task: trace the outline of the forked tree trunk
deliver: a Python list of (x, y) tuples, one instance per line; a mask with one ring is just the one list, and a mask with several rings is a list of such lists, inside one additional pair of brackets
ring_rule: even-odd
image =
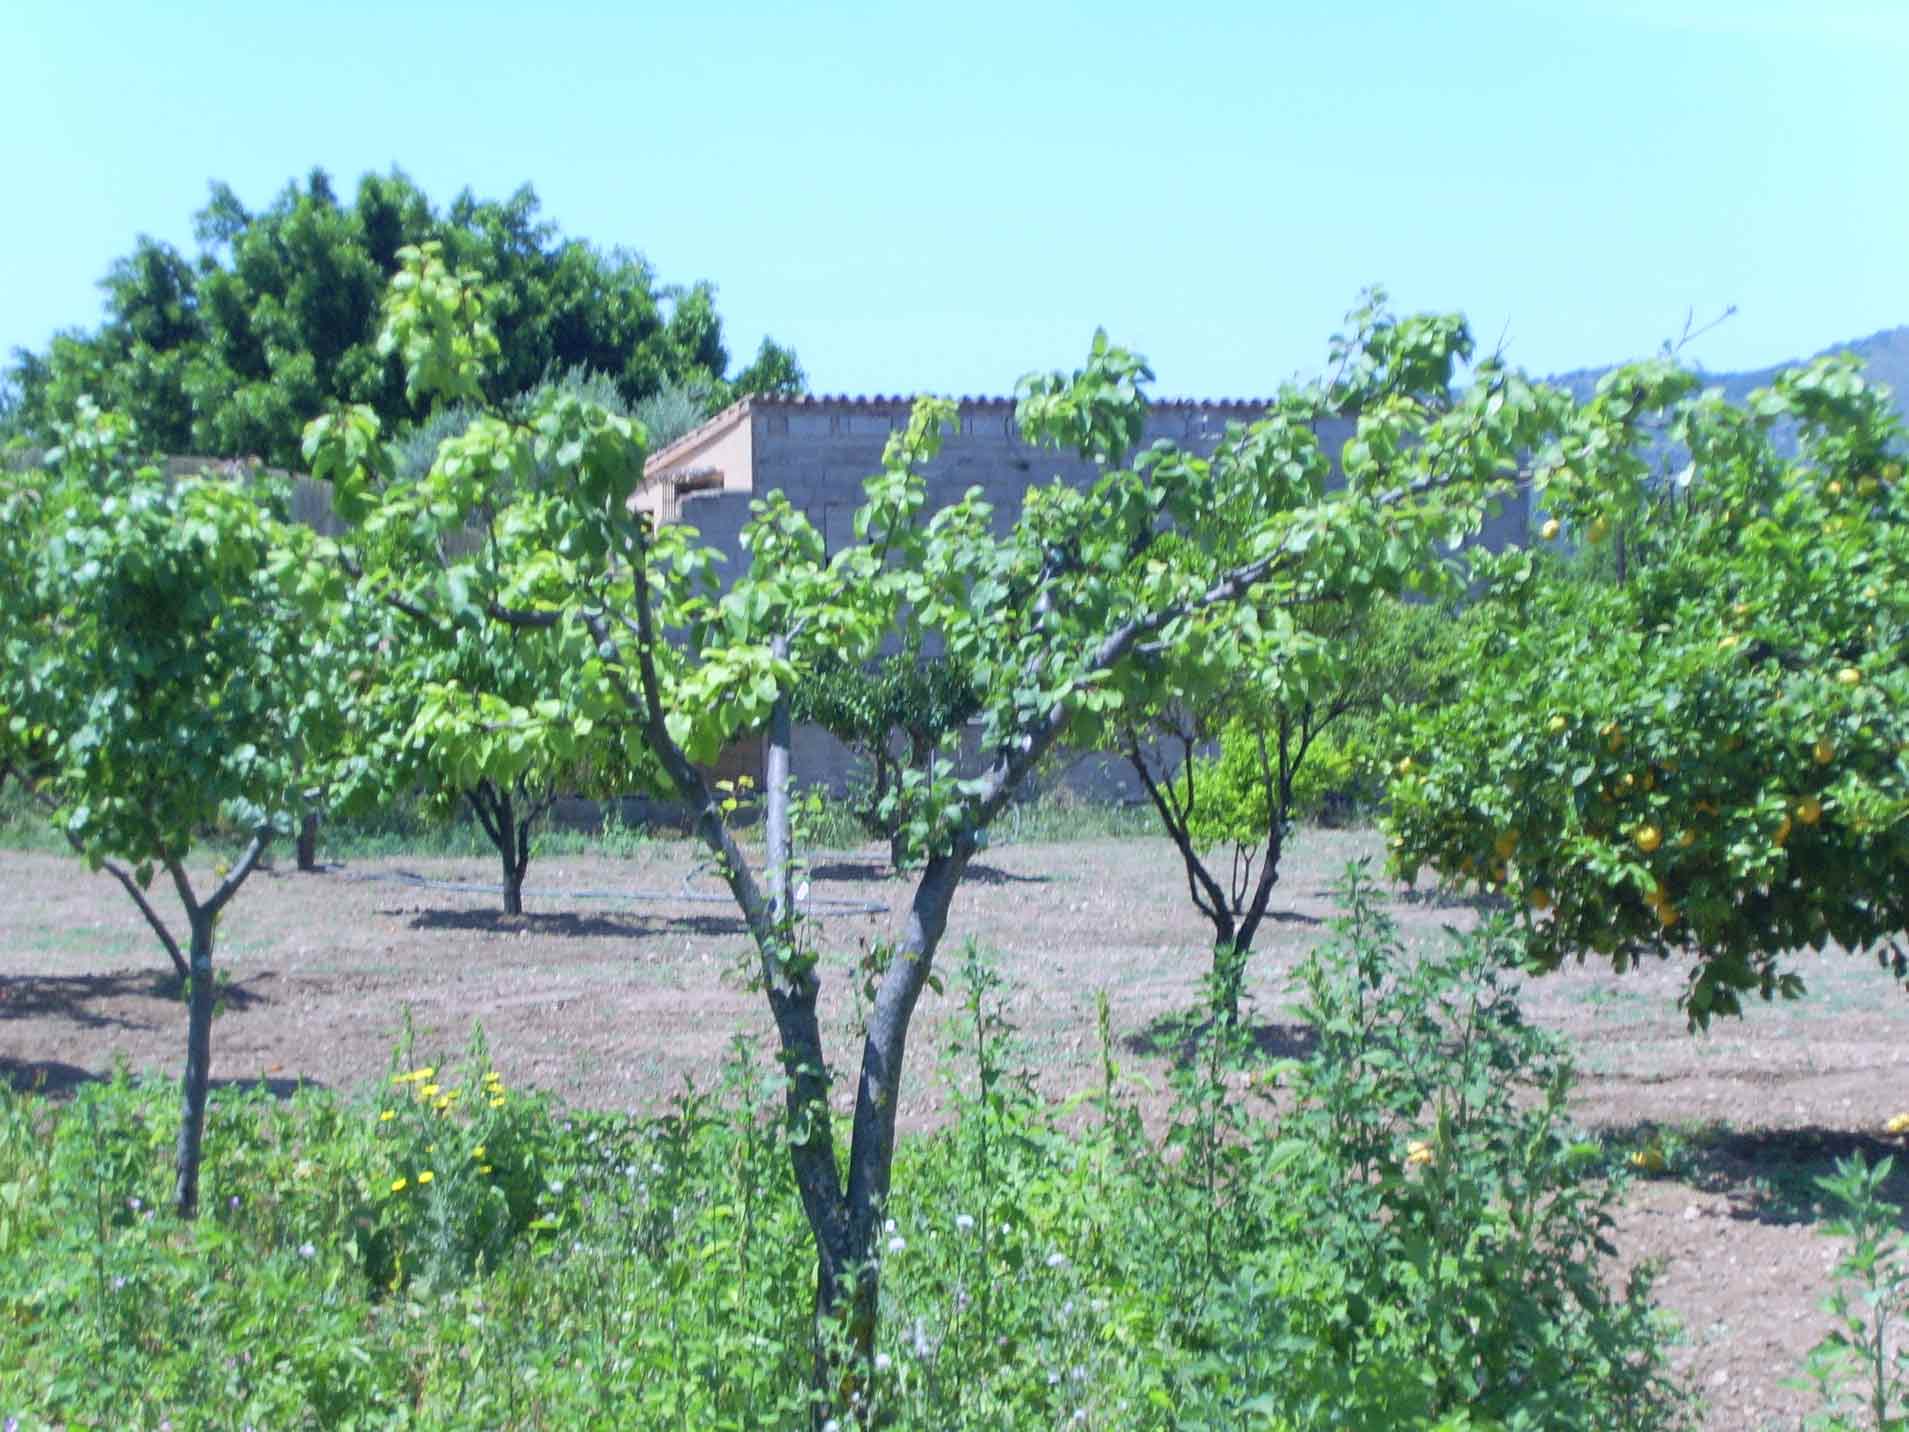
[(530, 825), (548, 804), (548, 799), (538, 799), (521, 790), (515, 791), (486, 780), (467, 792), (467, 800), (496, 849), (500, 859), (504, 913), (513, 916), (523, 914), (523, 887), (530, 861), (531, 840)]

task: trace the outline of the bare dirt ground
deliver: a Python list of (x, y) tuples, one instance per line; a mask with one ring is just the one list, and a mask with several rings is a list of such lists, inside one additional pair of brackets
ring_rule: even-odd
[[(256, 876), (225, 915), (218, 961), (231, 980), (214, 1034), (215, 1080), (358, 1089), (384, 1077), (407, 1008), (423, 1054), (453, 1054), (480, 1020), (504, 1077), (582, 1106), (654, 1111), (690, 1077), (709, 1084), (737, 1033), (769, 1049), (767, 1011), (748, 987), (744, 936), (718, 882), (686, 843), (657, 842), (630, 858), (551, 856), (532, 865), (524, 917), (501, 916), (496, 895), (417, 883), (494, 881), (491, 863), (477, 860), (353, 860), (307, 876), (284, 869)], [(1616, 1236), (1622, 1261), (1663, 1260), (1658, 1296), (1682, 1326), (1674, 1362), (1708, 1401), (1710, 1429), (1794, 1428), (1810, 1397), (1782, 1386), (1827, 1325), (1819, 1309), (1835, 1254), (1811, 1180), (1847, 1151), (1904, 1152), (1881, 1125), (1909, 1104), (1909, 1002), (1863, 957), (1802, 955), (1810, 996), (1691, 1036), (1674, 1004), (1682, 972), (1661, 966), (1619, 977), (1593, 967), (1527, 983), (1527, 1013), (1573, 1040), (1583, 1076), (1575, 1107), (1585, 1123), (1626, 1141), (1663, 1140), (1669, 1171), (1634, 1184)], [(965, 938), (994, 949), (1013, 990), (1009, 1011), (1043, 1087), (1057, 1093), (1096, 1082), (1095, 995), (1106, 991), (1123, 1062), (1157, 1081), (1169, 1054), (1149, 1032), (1193, 1002), (1207, 943), (1165, 842), (1111, 840), (1001, 846), (984, 852), (957, 898), (940, 965), (947, 975)], [(57, 1093), (126, 1065), (174, 1076), (183, 1056), (183, 1014), (162, 953), (118, 886), (59, 856), (0, 852), (0, 1060), (0, 1079)], [(1333, 913), (1331, 886), (1349, 859), (1378, 853), (1373, 835), (1309, 830), (1289, 854), (1279, 908), (1249, 972), (1256, 1017), (1270, 1043), (1291, 1032), (1287, 977)], [(822, 856), (810, 876), (828, 949), (829, 1029), (846, 1058), (857, 948), (893, 929), (909, 890), (868, 851)], [(936, 1118), (935, 1062), (957, 1002), (952, 990), (926, 995), (912, 1046), (903, 1120), (917, 1127)], [(1475, 918), (1467, 906), (1401, 896), (1394, 905), (1409, 950)], [(887, 914), (848, 911), (857, 902), (885, 906)]]

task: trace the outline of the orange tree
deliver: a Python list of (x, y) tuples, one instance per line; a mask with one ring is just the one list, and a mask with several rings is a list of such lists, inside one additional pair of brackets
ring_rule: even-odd
[[(1874, 949), (1899, 981), (1906, 974), (1901, 939), (1909, 923), (1909, 672), (1909, 495), (1902, 484), (1902, 429), (1886, 391), (1866, 381), (1853, 360), (1831, 359), (1785, 374), (1738, 409), (1665, 359), (1612, 373), (1537, 466), (1537, 485), (1564, 530), (1584, 543), (1575, 562), (1541, 551), (1484, 563), (1487, 588), (1461, 658), (1469, 679), (1455, 701), (1396, 721), (1388, 820), (1396, 862), (1409, 877), (1426, 867), (1446, 881), (1505, 892), (1522, 907), (1525, 949), (1539, 969), (1596, 953), (1620, 972), (1647, 954), (1689, 962), (1682, 1004), (1694, 1027), (1718, 1013), (1741, 1014), (1744, 994), (1796, 996), (1804, 986), (1791, 957), (1803, 949)], [(1622, 541), (1620, 562), (1599, 558)]]

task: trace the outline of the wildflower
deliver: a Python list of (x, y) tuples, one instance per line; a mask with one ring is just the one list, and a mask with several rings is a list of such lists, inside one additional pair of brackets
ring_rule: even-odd
[(1902, 1112), (1889, 1119), (1885, 1125), (1885, 1132), (1891, 1134), (1898, 1134), (1909, 1133), (1909, 1112)]
[(389, 1122), (395, 1119), (397, 1115), (395, 1110), (387, 1109), (380, 1113), (379, 1118), (379, 1122)]
[(958, 1232), (967, 1233), (974, 1229), (975, 1219), (970, 1215), (964, 1213), (957, 1215), (954, 1221)]
[(889, 1371), (892, 1365), (892, 1360), (887, 1353), (877, 1353), (874, 1360), (874, 1368), (877, 1373), (885, 1373)]
[(396, 1084), (419, 1083), (430, 1080), (435, 1074), (435, 1067), (425, 1066), (407, 1073), (393, 1076), (392, 1082)]
[(471, 1153), (471, 1157), (475, 1160), (480, 1160), (484, 1158), (486, 1151), (485, 1146), (481, 1144), (474, 1147)]
[(441, 1093), (440, 1086), (435, 1083), (429, 1083), (422, 1086), (419, 1090), (419, 1098), (428, 1100), (436, 1097)]
[(130, 1210), (136, 1213), (142, 1209), (143, 1205), (142, 1200), (136, 1196), (132, 1196), (127, 1199)]
[(1067, 1265), (1068, 1260), (1064, 1254), (1057, 1251), (1049, 1255), (1046, 1261), (1047, 1266), (1051, 1269), (1059, 1269)]
[(1408, 1167), (1428, 1164), (1433, 1161), (1434, 1151), (1431, 1143), (1421, 1140), (1415, 1140), (1409, 1143), (1405, 1163)]
[(401, 1176), (393, 1181), (391, 1185), (391, 1192), (396, 1193), (401, 1192), (408, 1187), (408, 1179)]
[(298, 1254), (302, 1259), (309, 1260), (315, 1258), (316, 1254), (315, 1246), (309, 1242), (302, 1243), (298, 1250)]
[(479, 1166), (478, 1171), (481, 1175), (490, 1175), (493, 1171), (493, 1167), (489, 1164), (483, 1164)]
[(500, 1108), (507, 1102), (503, 1096), (499, 1095), (492, 1097), (488, 1102), (490, 1108)]
[(887, 1244), (888, 1251), (892, 1254), (898, 1254), (906, 1250), (906, 1240), (899, 1236), (890, 1237)]
[(428, 1184), (434, 1180), (434, 1171), (426, 1169), (418, 1174), (417, 1179), (420, 1186)]

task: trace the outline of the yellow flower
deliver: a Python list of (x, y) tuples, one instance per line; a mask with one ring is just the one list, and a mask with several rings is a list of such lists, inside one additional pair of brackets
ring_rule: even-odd
[(479, 1165), (478, 1172), (483, 1175), (487, 1175), (491, 1174), (493, 1170), (491, 1165), (487, 1164)]
[(486, 1151), (485, 1146), (480, 1144), (472, 1149), (471, 1158), (479, 1160), (484, 1158)]
[(1885, 1132), (1892, 1134), (1902, 1134), (1909, 1133), (1909, 1112), (1903, 1112), (1892, 1117), (1885, 1125)]
[(428, 1184), (434, 1180), (434, 1172), (428, 1169), (418, 1173), (417, 1180), (420, 1186)]
[(422, 1082), (431, 1079), (436, 1072), (434, 1067), (427, 1066), (399, 1075), (393, 1076), (392, 1082), (396, 1084)]
[(494, 1108), (502, 1107), (506, 1101), (504, 1097), (499, 1095), (493, 1097), (488, 1101), (489, 1107)]
[(399, 1177), (392, 1182), (391, 1187), (391, 1192), (395, 1193), (403, 1191), (408, 1185), (408, 1180), (404, 1177)]
[(379, 1118), (381, 1122), (388, 1122), (396, 1119), (396, 1111), (387, 1109), (381, 1112)]
[(1434, 1148), (1429, 1142), (1422, 1140), (1415, 1140), (1409, 1143), (1405, 1163), (1407, 1167), (1429, 1164), (1434, 1160)]
[(419, 1098), (430, 1099), (440, 1095), (440, 1087), (434, 1083), (427, 1083), (419, 1091)]

